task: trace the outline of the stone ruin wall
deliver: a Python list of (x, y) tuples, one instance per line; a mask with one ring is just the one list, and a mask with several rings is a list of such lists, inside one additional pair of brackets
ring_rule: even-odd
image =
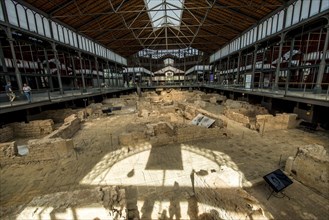
[(69, 156), (73, 153), (73, 149), (74, 145), (72, 139), (66, 139), (66, 140), (59, 138), (55, 138), (53, 139), (41, 139), (29, 140), (27, 144), (27, 149), (28, 147), (29, 153), (25, 156), (17, 156), (18, 151), (16, 142), (12, 142), (0, 143), (0, 164), (1, 166), (13, 164), (24, 164), (32, 162), (44, 161), (51, 160), (58, 160)]
[(10, 141), (11, 140), (15, 137), (24, 138), (30, 138), (30, 137), (34, 138), (43, 136), (52, 132), (53, 130), (54, 122), (50, 119), (46, 119), (48, 120), (40, 120), (30, 121), (29, 123), (21, 122), (17, 122), (9, 124), (0, 130), (1, 133), (5, 134), (0, 136), (2, 137), (0, 142)]
[(45, 137), (48, 138), (55, 138), (60, 137), (64, 139), (72, 138), (75, 133), (81, 128), (81, 120), (76, 116), (78, 115), (73, 114), (64, 119), (64, 121), (63, 125), (53, 132), (47, 136)]
[(310, 187), (318, 191), (323, 195), (328, 196), (329, 188), (329, 156), (327, 152), (322, 145), (313, 144), (315, 145), (308, 145), (299, 147), (297, 151), (295, 156), (292, 156), (287, 159), (285, 169), (286, 172), (291, 175), (297, 180)]
[[(26, 146), (29, 152), (26, 156), (19, 156), (18, 153), (17, 144), (15, 141), (11, 142), (6, 142), (0, 143), (0, 166), (11, 164), (20, 163), (25, 163), (49, 160), (56, 160), (70, 156), (73, 152), (74, 145), (72, 140), (70, 139), (80, 128), (80, 119), (74, 114), (64, 119), (63, 125), (56, 130), (51, 133), (53, 124), (52, 119), (44, 120), (40, 120), (32, 121), (29, 123), (13, 123), (3, 129), (11, 128), (14, 132), (15, 136), (18, 131), (23, 132), (17, 137), (32, 137), (34, 136), (26, 136), (33, 129), (37, 130), (33, 133), (36, 138), (48, 133), (48, 135), (40, 139), (29, 140)], [(40, 126), (45, 125), (45, 128)]]
[(227, 100), (225, 103), (225, 108), (224, 115), (228, 118), (232, 120), (242, 124), (247, 127), (253, 130), (256, 130), (262, 133), (270, 131), (288, 129), (295, 128), (297, 124), (297, 114), (290, 113), (276, 114), (276, 116), (270, 115), (265, 108), (257, 106), (252, 105), (246, 102), (241, 101)]
[(289, 113), (285, 113), (281, 114), (276, 114), (276, 116), (270, 115), (257, 115), (256, 118), (256, 125), (260, 132), (265, 132), (269, 131), (278, 130), (291, 129), (296, 127), (297, 118), (297, 114)]
[(8, 126), (1, 128), (0, 131), (0, 143), (2, 143), (12, 140), (14, 137), (14, 132), (12, 128)]

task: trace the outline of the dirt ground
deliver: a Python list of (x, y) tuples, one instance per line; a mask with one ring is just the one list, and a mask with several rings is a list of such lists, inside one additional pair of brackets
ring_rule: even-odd
[[(168, 202), (168, 211), (173, 203), (167, 199), (166, 195), (176, 191), (174, 181), (186, 181), (186, 186), (180, 182), (183, 197), (185, 193), (190, 193), (190, 179), (182, 180), (180, 174), (176, 172), (176, 177), (168, 176), (166, 178), (171, 178), (167, 185), (163, 183), (167, 181), (163, 176), (162, 181), (162, 186), (152, 185), (148, 180), (156, 177), (144, 177), (143, 181), (136, 183), (138, 187), (134, 188), (134, 183), (120, 179), (116, 180), (115, 174), (106, 169), (117, 166), (118, 172), (126, 172), (124, 167), (118, 167), (121, 161), (126, 158), (126, 163), (138, 166), (136, 161), (147, 160), (146, 165), (152, 166), (149, 170), (158, 169), (157, 162), (161, 168), (162, 163), (175, 164), (175, 158), (184, 153), (182, 149), (191, 148), (195, 152), (206, 157), (216, 152), (226, 155), (227, 163), (234, 163), (237, 168), (243, 175), (243, 182), (259, 180), (266, 174), (279, 168), (283, 168), (288, 157), (294, 155), (299, 146), (310, 144), (318, 144), (324, 146), (327, 151), (329, 150), (329, 132), (319, 131), (312, 133), (298, 129), (273, 131), (263, 134), (256, 132), (228, 119), (228, 124), (226, 130), (228, 135), (226, 139), (216, 137), (168, 146), (162, 146), (157, 149), (160, 154), (155, 161), (150, 161), (141, 154), (139, 149), (134, 158), (126, 156), (136, 149), (119, 146), (118, 136), (148, 119), (139, 117), (137, 113), (119, 114), (114, 114), (107, 116), (92, 117), (83, 122), (82, 127), (73, 138), (75, 147), (75, 151), (72, 156), (58, 161), (38, 162), (21, 165), (11, 165), (0, 168), (0, 218), (5, 219), (24, 219), (18, 217), (21, 212), (27, 208), (33, 198), (55, 193), (94, 189), (102, 184), (92, 182), (104, 173), (105, 177), (111, 176), (107, 180), (110, 186), (113, 182), (126, 187), (126, 197), (129, 205), (129, 199), (133, 198), (138, 188), (139, 194), (133, 203), (137, 205), (136, 210), (139, 214), (140, 219), (147, 219), (154, 218), (152, 213), (157, 212), (158, 219), (169, 219), (170, 215), (165, 213), (163, 208)], [(329, 211), (329, 194), (322, 195), (296, 181), (287, 189), (286, 194), (292, 199), (272, 197), (268, 200), (269, 191), (263, 183), (244, 188), (263, 205), (264, 209), (271, 213), (274, 219), (327, 219)], [(214, 105), (205, 106), (206, 110), (215, 114), (222, 112), (222, 107)], [(185, 212), (182, 204), (180, 219), (186, 219), (191, 218)], [(175, 165), (180, 171), (186, 167), (184, 159), (180, 165)], [(137, 168), (130, 171), (126, 176), (133, 175), (137, 172)], [(202, 220), (202, 213), (193, 214)], [(174, 146), (186, 146), (179, 151)], [(109, 158), (106, 164), (100, 164), (105, 158)], [(143, 147), (148, 150), (153, 148), (149, 146)], [(198, 166), (197, 162), (192, 162), (193, 166)], [(162, 206), (157, 203), (162, 198)], [(187, 199), (176, 197), (182, 201)], [(83, 218), (71, 217), (74, 219), (85, 219)], [(173, 170), (174, 168), (169, 167), (168, 170)], [(141, 164), (139, 169), (144, 169)], [(61, 219), (54, 217), (50, 219)], [(167, 187), (171, 185), (172, 189)]]

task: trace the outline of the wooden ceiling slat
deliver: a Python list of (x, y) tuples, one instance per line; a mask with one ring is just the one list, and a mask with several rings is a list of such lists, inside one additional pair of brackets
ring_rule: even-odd
[[(163, 44), (165, 41), (165, 31), (153, 30), (148, 13), (145, 10), (144, 0), (96, 0), (92, 1), (80, 0), (26, 0), (27, 3), (47, 13), (52, 17), (70, 26), (74, 29), (106, 46), (110, 49), (122, 55), (129, 56), (137, 52), (143, 48), (141, 42), (152, 43), (155, 50), (158, 43), (160, 48), (164, 48)], [(188, 45), (193, 38), (192, 47), (206, 52), (215, 51), (255, 24), (269, 14), (276, 10), (289, 0), (234, 0), (218, 1), (210, 8), (211, 1), (205, 1), (185, 0), (182, 16), (182, 24), (179, 31), (171, 27), (166, 36), (169, 36), (168, 42), (175, 44), (179, 49), (184, 45)], [(200, 21), (203, 24), (199, 29)], [(207, 13), (206, 20), (203, 19)], [(172, 48), (175, 46), (171, 45), (168, 47)], [(136, 40), (136, 35), (140, 38)], [(194, 40), (194, 34), (197, 34)]]

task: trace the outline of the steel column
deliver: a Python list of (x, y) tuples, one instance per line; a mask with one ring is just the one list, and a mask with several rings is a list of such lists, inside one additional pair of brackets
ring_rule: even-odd
[(60, 94), (63, 94), (64, 93), (61, 79), (60, 71), (61, 67), (60, 69), (60, 64), (59, 64), (60, 62), (58, 57), (58, 53), (56, 48), (56, 44), (52, 42), (51, 44), (54, 55), (54, 58), (57, 70), (57, 75), (59, 87)]
[(255, 79), (255, 74), (256, 66), (257, 58), (258, 44), (255, 44), (254, 46), (255, 48), (253, 56), (252, 76), (251, 85), (251, 89), (255, 88), (254, 87)]
[(82, 66), (83, 68), (82, 62), (82, 58), (81, 53), (79, 50), (78, 52), (80, 64), (80, 72), (82, 80), (83, 92), (86, 92), (86, 87), (85, 82), (83, 69)]
[(48, 50), (44, 49), (44, 53), (46, 65), (46, 69), (49, 85), (51, 91), (53, 91), (54, 90), (52, 78), (52, 74), (50, 70), (48, 55), (47, 51)]
[[(329, 24), (328, 24), (324, 27), (327, 29), (325, 41), (324, 46), (322, 53), (322, 56), (321, 61), (319, 67), (319, 71), (317, 76), (316, 83), (315, 87), (313, 91), (316, 95), (317, 94), (322, 92), (321, 82), (322, 83), (323, 78), (326, 66), (326, 54), (328, 49), (329, 35)], [(329, 17), (328, 20), (329, 22)]]
[(22, 86), (23, 88), (21, 74), (18, 68), (16, 54), (14, 46), (14, 39), (12, 37), (11, 29), (9, 28), (7, 28), (7, 33), (8, 39), (10, 46), (13, 59), (13, 64), (15, 69), (15, 73), (18, 86), (18, 90), (22, 93)]
[(277, 91), (279, 90), (278, 81), (279, 81), (280, 67), (282, 55), (282, 50), (285, 37), (286, 33), (284, 33), (282, 32), (280, 37), (281, 37), (280, 41), (279, 52), (277, 61), (276, 66), (277, 64), (275, 75), (275, 81), (273, 85), (272, 90)]

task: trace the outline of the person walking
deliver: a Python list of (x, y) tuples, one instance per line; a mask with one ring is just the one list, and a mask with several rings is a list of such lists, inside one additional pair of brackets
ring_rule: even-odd
[(29, 103), (31, 103), (32, 99), (31, 101), (31, 88), (32, 87), (28, 86), (25, 82), (23, 86), (23, 91)]
[(11, 103), (12, 101), (13, 103), (13, 101), (15, 98), (16, 97), (13, 91), (12, 90), (11, 83), (9, 82), (8, 81), (6, 87), (5, 85), (5, 90), (8, 97)]

